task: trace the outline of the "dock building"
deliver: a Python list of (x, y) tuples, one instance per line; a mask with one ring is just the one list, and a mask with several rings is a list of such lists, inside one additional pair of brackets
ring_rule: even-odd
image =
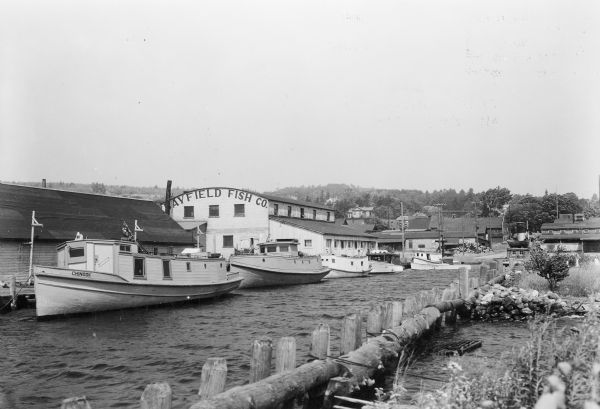
[(600, 256), (600, 218), (595, 218), (585, 219), (584, 214), (560, 214), (558, 218), (552, 223), (544, 223), (541, 227), (541, 234), (540, 238), (544, 241), (544, 247), (549, 251), (554, 251), (558, 245), (565, 250), (572, 253), (582, 253), (596, 256)]
[(226, 258), (237, 252), (249, 251), (256, 248), (257, 244), (269, 240), (297, 239), (299, 243), (298, 250), (307, 255), (328, 254), (337, 254), (344, 255), (365, 254), (367, 250), (376, 248), (376, 238), (369, 234), (336, 224), (334, 209), (320, 204), (262, 194), (244, 189), (229, 187), (205, 187), (185, 192), (177, 196), (171, 197), (165, 207), (171, 217), (185, 229), (196, 229), (204, 233), (207, 251), (221, 254)]
[(101, 239), (120, 239), (124, 237), (123, 226), (124, 221), (132, 232), (135, 228), (135, 219), (142, 230), (137, 232), (137, 239), (148, 252), (155, 254), (175, 254), (187, 247), (192, 247), (198, 244), (193, 232), (186, 231), (165, 214), (157, 204), (152, 201), (74, 192), (52, 189), (0, 183), (0, 280), (5, 281), (9, 275), (16, 275), (19, 281), (25, 281), (28, 275), (31, 239), (32, 212), (35, 211), (35, 218), (42, 227), (35, 227), (34, 232), (33, 264), (49, 265), (53, 266), (57, 264), (56, 246), (68, 240), (73, 240), (79, 234), (86, 238)]

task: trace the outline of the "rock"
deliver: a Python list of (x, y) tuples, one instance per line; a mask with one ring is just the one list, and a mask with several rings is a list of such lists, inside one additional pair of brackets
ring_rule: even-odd
[(532, 315), (533, 313), (534, 312), (530, 309), (526, 307), (522, 309), (521, 308), (521, 312), (524, 314), (528, 315)]
[(558, 300), (560, 297), (556, 294), (552, 292), (548, 292), (546, 295), (547, 297), (551, 299)]

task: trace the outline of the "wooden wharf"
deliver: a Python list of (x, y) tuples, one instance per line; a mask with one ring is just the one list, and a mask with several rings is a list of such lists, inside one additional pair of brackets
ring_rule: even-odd
[(0, 287), (0, 313), (4, 312), (8, 312), (24, 306), (28, 305), (30, 301), (34, 299), (35, 295), (35, 291), (33, 286), (26, 285), (26, 284), (17, 282), (15, 276), (10, 276), (8, 279), (8, 287)]
[[(294, 338), (284, 337), (277, 341), (274, 347), (271, 339), (254, 340), (251, 350), (249, 383), (225, 390), (227, 367), (225, 358), (209, 358), (203, 366), (197, 400), (188, 409), (304, 409), (314, 406), (329, 408), (335, 407), (334, 398), (358, 403), (365, 402), (351, 397), (357, 392), (374, 386), (376, 374), (395, 367), (401, 353), (407, 346), (439, 328), (443, 324), (454, 325), (458, 315), (463, 319), (470, 319), (468, 305), (480, 290), (472, 285), (486, 283), (483, 288), (505, 281), (501, 262), (492, 262), (491, 266), (471, 271), (463, 268), (459, 269), (459, 280), (443, 290), (436, 288), (407, 297), (403, 302), (395, 301), (373, 306), (369, 312), (352, 311), (342, 319), (340, 349), (342, 356), (330, 357), (330, 326), (321, 322), (313, 332), (310, 355), (315, 359), (296, 367), (296, 344)], [(172, 392), (168, 383), (160, 382), (147, 385), (141, 397), (140, 404), (143, 409), (171, 409)], [(84, 397), (75, 397), (63, 400), (61, 409), (91, 409), (91, 403)], [(481, 344), (459, 345), (463, 348), (462, 353)], [(271, 374), (273, 355), (275, 359), (275, 373)], [(363, 324), (366, 319), (366, 326), (363, 332)]]

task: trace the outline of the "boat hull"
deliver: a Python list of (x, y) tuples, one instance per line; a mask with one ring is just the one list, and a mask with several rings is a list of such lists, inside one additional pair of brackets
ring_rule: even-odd
[(36, 312), (37, 318), (59, 315), (65, 315), (131, 308), (196, 300), (215, 297), (228, 293), (238, 288), (241, 282), (241, 278), (207, 284), (170, 285), (156, 284), (141, 284), (128, 282), (120, 277), (103, 273), (83, 271), (77, 271), (78, 275), (73, 275), (71, 270), (44, 267), (35, 273)]
[(329, 273), (330, 269), (321, 265), (319, 257), (289, 257), (254, 255), (246, 256), (231, 256), (230, 261), (231, 271), (239, 273), (243, 280), (239, 288), (249, 288), (292, 285), (307, 284), (315, 283), (320, 281)]
[(404, 268), (400, 265), (395, 265), (395, 264), (377, 261), (370, 261), (371, 269), (370, 274), (391, 274), (403, 271)]
[(331, 272), (325, 277), (326, 279), (345, 278), (353, 278), (369, 276), (371, 269), (368, 258), (365, 256), (361, 257), (351, 256), (323, 255), (323, 265), (331, 268)]
[(352, 271), (344, 270), (333, 269), (324, 277), (327, 279), (350, 278), (368, 277), (370, 273), (370, 270), (362, 271)]
[(416, 270), (457, 270), (460, 268), (464, 268), (470, 271), (470, 265), (462, 264), (452, 264), (429, 262), (425, 260), (420, 260), (411, 262), (411, 269)]

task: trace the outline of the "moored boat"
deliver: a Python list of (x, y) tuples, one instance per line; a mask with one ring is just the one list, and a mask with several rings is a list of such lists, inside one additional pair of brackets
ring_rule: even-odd
[(371, 268), (370, 274), (390, 274), (403, 271), (404, 269), (402, 265), (391, 263), (395, 259), (398, 263), (399, 257), (395, 254), (389, 252), (385, 250), (376, 250), (371, 252), (367, 255), (368, 257)]
[(246, 288), (306, 284), (318, 282), (329, 273), (330, 269), (322, 264), (320, 256), (305, 256), (298, 253), (298, 240), (280, 240), (272, 242), (258, 243), (259, 254), (240, 254), (229, 256), (230, 267), (232, 272), (238, 272), (243, 279), (240, 288)]
[(416, 252), (411, 262), (411, 269), (416, 270), (456, 270), (462, 267), (470, 270), (470, 265), (466, 264), (451, 264), (445, 261), (440, 253), (429, 252), (425, 252)]
[(322, 258), (323, 265), (329, 267), (331, 270), (329, 274), (325, 276), (326, 279), (337, 278), (346, 278), (367, 277), (371, 270), (367, 256), (349, 256), (325, 255)]
[(227, 262), (222, 258), (209, 258), (186, 256), (140, 254), (137, 243), (123, 240), (99, 240), (86, 239), (65, 242), (57, 247), (58, 267), (34, 266), (36, 305), (37, 318), (56, 315), (86, 313), (171, 303), (215, 297), (232, 291), (239, 287), (242, 279), (237, 274), (227, 271)]

